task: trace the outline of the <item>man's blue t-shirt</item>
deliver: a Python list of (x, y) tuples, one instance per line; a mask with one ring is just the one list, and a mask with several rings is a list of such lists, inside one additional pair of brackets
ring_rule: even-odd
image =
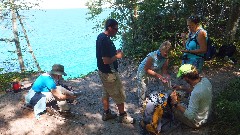
[(45, 73), (41, 75), (36, 79), (36, 80), (33, 85), (32, 88), (35, 92), (50, 92), (51, 90), (56, 89), (56, 84), (54, 80), (49, 74)]
[(116, 55), (116, 48), (109, 36), (105, 35), (107, 34), (102, 33), (98, 35), (96, 43), (96, 54), (97, 62), (97, 66), (100, 71), (104, 73), (109, 73), (116, 72), (118, 67), (118, 65), (117, 61), (115, 61), (111, 64), (104, 64), (102, 58), (103, 57), (112, 57)]

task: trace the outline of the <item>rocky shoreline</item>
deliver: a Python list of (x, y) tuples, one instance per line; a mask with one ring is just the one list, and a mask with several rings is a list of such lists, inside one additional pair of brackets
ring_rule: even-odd
[[(77, 104), (72, 104), (71, 106), (73, 110), (81, 114), (79, 118), (85, 125), (83, 126), (66, 121), (59, 120), (53, 117), (44, 114), (41, 120), (36, 120), (33, 115), (33, 111), (27, 111), (20, 108), (24, 102), (24, 96), (27, 90), (17, 93), (10, 92), (0, 96), (0, 130), (2, 135), (21, 135), (25, 134), (32, 135), (48, 134), (55, 135), (59, 134), (94, 135), (126, 135), (124, 134), (136, 135), (140, 135), (140, 129), (138, 123), (128, 125), (119, 123), (114, 120), (110, 120), (105, 122), (101, 120), (102, 109), (101, 98), (101, 82), (96, 72), (93, 72), (83, 78), (79, 78), (66, 81), (68, 86), (71, 86), (73, 90), (82, 90), (84, 94), (77, 99)], [(124, 61), (122, 60), (120, 65), (119, 72), (125, 88), (127, 97), (125, 108), (130, 115), (138, 120), (141, 118), (141, 114), (138, 105), (136, 76), (137, 72), (137, 65), (129, 61)], [(203, 75), (209, 78), (213, 85), (213, 91), (215, 98), (219, 92), (223, 90), (224, 86), (229, 82), (227, 81), (240, 76), (239, 69), (232, 67), (222, 67), (222, 68), (203, 70)], [(211, 131), (207, 126), (197, 130), (190, 129), (185, 127), (181, 127), (172, 131), (168, 134), (176, 135), (209, 134)], [(28, 87), (35, 79), (31, 79), (24, 82), (24, 87)], [(116, 107), (112, 100), (110, 100), (110, 108), (117, 113)], [(171, 72), (171, 76), (175, 79), (175, 72)], [(173, 79), (173, 83), (179, 83), (178, 80)]]

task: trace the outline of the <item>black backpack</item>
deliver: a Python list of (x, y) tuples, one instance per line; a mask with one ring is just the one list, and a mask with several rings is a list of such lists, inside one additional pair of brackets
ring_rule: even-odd
[(219, 51), (216, 55), (217, 57), (224, 58), (225, 56), (232, 57), (236, 51), (236, 46), (231, 43), (230, 44), (226, 44), (222, 45), (219, 49)]
[[(207, 37), (207, 51), (204, 55), (204, 56), (192, 53), (193, 54), (204, 58), (205, 61), (208, 61), (212, 59), (216, 54), (216, 48), (213, 41), (212, 41), (210, 37)], [(198, 33), (201, 32), (199, 31), (203, 29), (201, 29), (197, 31), (193, 38), (190, 38), (190, 41), (188, 43), (191, 41), (195, 41), (197, 46), (198, 44), (199, 46), (199, 44), (197, 40)]]
[(208, 37), (207, 40), (207, 51), (204, 55), (204, 60), (207, 61), (211, 60), (216, 54), (216, 48), (214, 44), (214, 43), (210, 37)]

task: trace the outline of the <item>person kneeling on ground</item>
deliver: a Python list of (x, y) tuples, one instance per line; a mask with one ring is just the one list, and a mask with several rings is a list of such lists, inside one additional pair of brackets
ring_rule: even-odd
[(168, 54), (171, 48), (171, 43), (168, 41), (164, 41), (160, 46), (158, 50), (154, 51), (149, 53), (146, 58), (142, 61), (138, 68), (137, 74), (138, 86), (138, 91), (139, 105), (142, 106), (144, 101), (146, 97), (150, 92), (149, 90), (148, 92), (149, 77), (154, 77), (164, 83), (166, 83), (170, 80), (170, 76), (168, 73), (168, 66), (169, 62), (168, 58)]
[(190, 64), (183, 64), (179, 69), (177, 76), (185, 80), (191, 87), (192, 88), (184, 88), (181, 86), (177, 85), (173, 86), (173, 89), (178, 90), (185, 90), (185, 91), (190, 93), (190, 97), (188, 106), (186, 107), (179, 103), (177, 96), (177, 92), (175, 91), (171, 93), (172, 104), (173, 108), (173, 112), (176, 119), (177, 119), (186, 125), (192, 128), (198, 128), (207, 122), (208, 119), (211, 111), (212, 99), (212, 85), (208, 79), (204, 77), (200, 77), (196, 67)]
[(51, 71), (46, 73), (44, 73), (37, 78), (33, 84), (31, 89), (29, 91), (25, 97), (25, 101), (26, 105), (33, 108), (34, 109), (34, 113), (36, 118), (39, 119), (41, 114), (45, 112), (47, 104), (53, 103), (55, 105), (57, 104), (58, 111), (63, 115), (70, 113), (70, 108), (67, 103), (65, 99), (74, 99), (78, 96), (78, 92), (72, 92), (68, 90), (61, 86), (57, 86), (57, 84), (58, 80), (62, 78), (62, 75), (67, 75), (64, 71), (64, 66), (59, 64), (54, 64)]

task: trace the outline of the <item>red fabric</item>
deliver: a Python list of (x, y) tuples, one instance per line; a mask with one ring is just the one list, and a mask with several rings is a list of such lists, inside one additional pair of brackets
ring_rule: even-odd
[(16, 83), (17, 82), (13, 83), (13, 90), (18, 90), (22, 87), (21, 86), (18, 82)]

